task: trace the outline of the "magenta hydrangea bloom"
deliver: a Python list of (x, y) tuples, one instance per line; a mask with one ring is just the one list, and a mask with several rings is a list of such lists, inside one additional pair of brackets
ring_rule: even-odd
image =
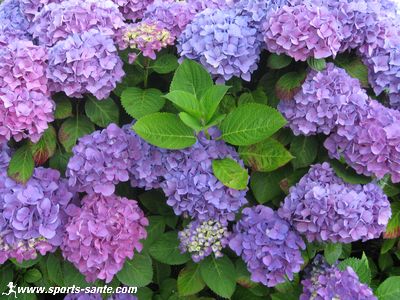
[(145, 228), (148, 224), (148, 220), (144, 216), (143, 212), (139, 207), (136, 201), (123, 198), (112, 195), (107, 197), (97, 194), (92, 194), (84, 197), (82, 201), (82, 207), (78, 209), (70, 219), (65, 229), (66, 233), (61, 247), (64, 258), (73, 263), (78, 270), (86, 276), (86, 280), (90, 282), (100, 279), (110, 282), (116, 273), (121, 270), (127, 258), (132, 259), (134, 255), (134, 250), (141, 251), (143, 246), (139, 241), (147, 236)]
[(181, 57), (199, 61), (211, 74), (217, 77), (218, 81), (228, 80), (235, 76), (250, 82), (251, 75), (257, 68), (257, 63), (259, 62), (261, 49), (261, 42), (259, 41), (257, 29), (251, 25), (251, 18), (246, 15), (242, 15), (240, 10), (234, 9), (214, 10), (216, 9), (207, 9), (196, 15), (192, 22), (188, 25), (179, 38), (177, 47)]
[(324, 6), (316, 6), (305, 3), (291, 7), (289, 6), (284, 6), (270, 15), (268, 19), (264, 24), (264, 39), (268, 51), (279, 54), (285, 54), (292, 57), (298, 61), (304, 61), (311, 57), (318, 59), (336, 55), (341, 47), (341, 37), (339, 23), (331, 12)]
[(61, 244), (65, 229), (64, 228), (67, 218), (67, 208), (73, 195), (68, 189), (67, 181), (61, 179), (58, 171), (50, 169), (40, 168), (35, 169), (33, 175), (26, 184), (21, 184), (8, 177), (5, 167), (0, 173), (0, 264), (5, 262), (9, 258), (15, 258), (20, 262), (24, 260), (28, 260), (36, 258), (38, 252), (43, 255), (49, 251), (53, 251)]
[(187, 252), (190, 253), (193, 261), (198, 262), (202, 260), (206, 257), (212, 254), (217, 258), (224, 256), (221, 251), (228, 245), (230, 233), (229, 233), (227, 228), (217, 221), (210, 220), (202, 222), (193, 221), (182, 231), (177, 234), (180, 240), (180, 248), (183, 253)]
[[(212, 168), (212, 161), (216, 159), (232, 158), (242, 164), (237, 153), (233, 147), (229, 146), (221, 140), (208, 140), (202, 132), (198, 137), (196, 144), (191, 147), (182, 150), (170, 151), (164, 160), (164, 165), (167, 171), (164, 176), (165, 180), (161, 183), (161, 187), (168, 198), (167, 204), (174, 209), (175, 214), (193, 218), (201, 222), (211, 220), (219, 221), (222, 225), (226, 225), (228, 221), (233, 221), (237, 212), (247, 201), (245, 197), (247, 190), (237, 190), (227, 187), (214, 176)], [(210, 130), (211, 133), (214, 138), (217, 133)]]
[(34, 19), (35, 15), (39, 12), (47, 5), (53, 3), (59, 3), (63, 1), (64, 0), (19, 0), (21, 4), (21, 8), (23, 12), (30, 23), (33, 19)]
[(308, 75), (300, 90), (292, 100), (283, 100), (279, 103), (278, 108), (288, 121), (288, 125), (296, 135), (313, 135), (319, 133), (327, 135), (336, 130), (336, 126), (354, 126), (358, 121), (358, 111), (366, 108), (369, 98), (366, 92), (362, 89), (358, 79), (355, 79), (348, 75), (345, 70), (337, 67), (333, 63), (328, 63), (326, 69), (320, 72), (315, 71), (311, 71)]
[(86, 93), (90, 93), (100, 100), (108, 97), (110, 93), (122, 79), (125, 74), (122, 68), (123, 64), (114, 45), (111, 37), (105, 36), (97, 30), (92, 29), (82, 34), (72, 34), (65, 40), (59, 42), (49, 49), (49, 66), (47, 71), (50, 87), (53, 92), (65, 92), (68, 96), (80, 98)]
[(305, 244), (299, 235), (293, 230), (288, 222), (282, 219), (269, 207), (260, 205), (253, 207), (244, 209), (242, 217), (234, 227), (232, 237), (229, 244), (230, 248), (243, 258), (251, 275), (251, 280), (255, 282), (259, 282), (267, 286), (272, 287), (285, 281), (287, 276), (291, 281), (293, 278), (293, 274), (299, 272), (304, 261), (301, 255), (301, 249), (305, 249)]
[(118, 8), (118, 6), (110, 0), (101, 1), (93, 0), (69, 0), (58, 3), (52, 3), (44, 7), (35, 17), (31, 26), (30, 31), (35, 39), (36, 37), (41, 45), (52, 46), (57, 42), (66, 39), (71, 33), (82, 33), (91, 29), (98, 29), (103, 35), (114, 36), (118, 29), (124, 26), (124, 19)]
[[(123, 50), (128, 48), (132, 50), (140, 51), (145, 56), (155, 60), (156, 58), (156, 53), (162, 49), (174, 44), (175, 38), (168, 29), (164, 28), (162, 24), (156, 21), (148, 20), (144, 20), (140, 22), (126, 25), (125, 27), (121, 29), (117, 37), (117, 42), (120, 49)], [(137, 56), (137, 53), (133, 53), (129, 58), (130, 63), (134, 62)]]
[(147, 8), (154, 0), (111, 0), (118, 5), (120, 10), (125, 18), (129, 20), (133, 20), (133, 21), (144, 18), (143, 17), (143, 15)]
[(308, 278), (302, 280), (303, 292), (300, 296), (299, 300), (330, 300), (334, 299), (363, 300), (378, 300), (373, 294), (373, 291), (367, 285), (360, 282), (358, 276), (350, 266), (346, 267), (346, 269), (342, 271), (338, 269), (337, 265), (329, 266), (321, 255), (317, 255), (309, 271)]
[(101, 131), (96, 131), (79, 139), (78, 143), (73, 149), (74, 154), (69, 161), (66, 174), (69, 179), (69, 185), (80, 192), (93, 193), (99, 193), (105, 196), (109, 196), (113, 194), (115, 190), (115, 185), (121, 182), (127, 182), (130, 178), (129, 169), (132, 164), (141, 159), (145, 155), (142, 151), (141, 144), (139, 140), (114, 124), (110, 124), (107, 128)]
[(25, 16), (21, 10), (20, 4), (20, 0), (4, 0), (0, 5), (0, 46), (9, 44), (12, 40), (17, 39), (29, 39), (27, 32), (29, 25), (29, 23)]
[(144, 19), (159, 23), (162, 27), (169, 31), (172, 35), (176, 37), (180, 35), (187, 25), (187, 24), (191, 22), (197, 12), (196, 7), (192, 2), (188, 1), (164, 0), (154, 0), (154, 2), (148, 6), (146, 11), (144, 14)]
[(324, 144), (325, 148), (327, 148), (331, 157), (339, 159), (341, 157), (360, 174), (369, 176), (374, 175), (379, 179), (383, 178), (387, 174), (391, 175), (392, 182), (400, 182), (400, 111), (388, 108), (374, 100), (371, 100), (367, 111), (362, 113), (357, 124), (346, 128), (342, 128), (328, 137)]
[(328, 163), (313, 165), (308, 173), (302, 178), (298, 184), (291, 188), (288, 195), (278, 212), (280, 216), (290, 222), (295, 229), (306, 237), (309, 242), (316, 241), (349, 243), (360, 240), (365, 241), (371, 239), (378, 238), (385, 230), (391, 215), (390, 204), (382, 189), (375, 183), (371, 183), (364, 185), (354, 185), (346, 183), (336, 175)]
[(53, 122), (53, 112), (55, 108), (55, 104), (49, 95), (47, 87), (46, 68), (47, 53), (44, 48), (32, 44), (32, 42), (24, 40), (16, 40), (6, 46), (0, 48), (0, 143), (9, 140), (13, 137), (17, 142), (24, 138), (30, 138), (31, 141), (36, 142), (39, 140), (42, 134), (48, 127), (48, 123)]

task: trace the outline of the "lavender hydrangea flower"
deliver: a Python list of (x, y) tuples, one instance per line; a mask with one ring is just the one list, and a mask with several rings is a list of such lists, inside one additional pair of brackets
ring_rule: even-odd
[(104, 35), (112, 36), (116, 33), (118, 29), (124, 26), (124, 19), (118, 8), (118, 6), (110, 0), (101, 1), (93, 0), (70, 0), (59, 3), (52, 3), (44, 7), (35, 17), (31, 25), (30, 31), (35, 39), (36, 37), (41, 45), (52, 46), (58, 41), (65, 40), (71, 33), (82, 33), (91, 29), (97, 29)]
[(99, 193), (105, 196), (109, 196), (114, 193), (116, 183), (129, 181), (130, 177), (128, 170), (133, 163), (142, 159), (145, 154), (142, 152), (142, 148), (139, 140), (114, 124), (110, 124), (107, 128), (101, 131), (96, 131), (79, 139), (78, 143), (73, 149), (74, 156), (71, 157), (68, 164), (66, 173), (69, 180), (69, 185), (80, 192), (93, 193)]
[(233, 0), (231, 5), (240, 10), (244, 13), (250, 15), (253, 21), (259, 26), (266, 20), (268, 15), (277, 10), (277, 9), (290, 4), (290, 0)]
[(66, 40), (60, 41), (53, 46), (49, 51), (49, 66), (47, 71), (50, 87), (53, 92), (58, 92), (62, 91), (71, 97), (81, 97), (86, 93), (91, 93), (99, 99), (103, 99), (108, 97), (110, 93), (122, 79), (124, 75), (122, 67), (123, 63), (118, 55), (116, 47), (114, 46), (112, 38), (105, 36), (94, 28), (82, 34), (72, 34)]
[(229, 244), (229, 233), (227, 228), (217, 221), (209, 220), (208, 221), (200, 222), (194, 221), (189, 224), (186, 229), (185, 229), (178, 234), (180, 241), (180, 248), (182, 253), (186, 252), (190, 253), (194, 262), (198, 262), (213, 253), (216, 258), (222, 257), (223, 255), (221, 251)]
[(35, 15), (39, 12), (47, 5), (53, 3), (59, 3), (63, 1), (64, 0), (19, 0), (21, 4), (21, 9), (25, 15), (28, 21), (30, 22), (34, 19)]
[[(69, 294), (63, 299), (66, 300), (101, 300), (103, 299), (101, 294), (86, 293), (80, 292), (82, 293), (73, 294)], [(119, 294), (114, 294), (107, 298), (107, 300), (137, 300), (139, 299), (135, 296), (131, 294), (123, 293), (117, 293)]]
[(289, 223), (278, 216), (271, 208), (260, 205), (253, 207), (244, 209), (242, 218), (234, 227), (232, 237), (229, 244), (230, 248), (240, 255), (247, 265), (247, 267), (251, 274), (251, 280), (255, 282), (259, 282), (270, 287), (274, 286), (285, 281), (286, 275), (291, 281), (293, 278), (293, 274), (299, 272), (304, 261), (301, 255), (301, 249), (305, 249), (305, 245), (302, 239), (296, 232), (292, 230)]
[(143, 246), (139, 241), (147, 236), (145, 228), (148, 224), (148, 220), (144, 216), (136, 201), (125, 198), (118, 197), (114, 195), (107, 197), (97, 194), (92, 194), (84, 197), (82, 201), (82, 207), (78, 209), (69, 221), (65, 228), (66, 233), (61, 247), (64, 258), (74, 264), (82, 274), (86, 275), (86, 280), (92, 282), (98, 279), (104, 279), (107, 283), (112, 280), (115, 274), (122, 269), (124, 263), (127, 258), (132, 259), (134, 255), (134, 250), (141, 251)]
[(11, 150), (8, 146), (7, 143), (3, 143), (1, 144), (0, 145), (0, 171), (5, 171), (8, 166), (11, 159), (11, 155), (12, 151)]
[[(201, 222), (211, 220), (219, 221), (222, 225), (226, 225), (228, 221), (233, 221), (237, 212), (247, 201), (245, 197), (247, 190), (237, 190), (227, 187), (214, 176), (212, 168), (212, 161), (215, 159), (231, 158), (243, 164), (234, 148), (226, 144), (222, 141), (208, 140), (202, 132), (198, 137), (197, 143), (191, 147), (182, 150), (170, 151), (164, 160), (164, 165), (168, 172), (164, 175), (165, 179), (161, 184), (161, 187), (168, 198), (167, 204), (172, 207), (177, 215), (181, 215), (195, 219)], [(212, 135), (217, 133), (213, 131)]]
[(19, 0), (4, 0), (0, 5), (0, 45), (5, 45), (9, 44), (12, 40), (17, 39), (28, 39), (27, 31), (29, 26), (28, 22), (21, 10)]
[(305, 235), (308, 241), (323, 241), (348, 243), (360, 240), (365, 241), (371, 239), (378, 238), (385, 229), (391, 215), (390, 204), (382, 189), (375, 183), (371, 183), (364, 185), (354, 185), (343, 182), (334, 172), (328, 163), (313, 165), (308, 173), (303, 177), (297, 185), (291, 188), (287, 197), (278, 212), (280, 216), (290, 222), (299, 233)]
[(123, 15), (126, 19), (135, 21), (143, 18), (143, 15), (147, 8), (154, 0), (111, 0), (119, 6), (119, 8)]
[[(126, 25), (125, 27), (121, 29), (117, 37), (117, 42), (120, 49), (123, 50), (128, 48), (142, 52), (144, 56), (148, 57), (154, 60), (156, 59), (156, 53), (174, 43), (175, 37), (170, 31), (163, 27), (161, 23), (150, 20), (143, 20), (143, 21), (136, 23)], [(129, 62), (132, 63), (137, 59), (137, 53), (132, 53), (129, 57)]]
[(285, 6), (272, 13), (264, 24), (264, 39), (268, 51), (279, 54), (286, 54), (298, 61), (304, 61), (311, 57), (318, 59), (336, 55), (341, 47), (341, 39), (339, 23), (329, 10), (324, 6), (316, 6), (305, 3), (291, 7)]
[(174, 36), (179, 36), (185, 28), (187, 24), (191, 22), (197, 12), (196, 7), (192, 3), (187, 1), (165, 0), (154, 0), (154, 2), (148, 6), (143, 18), (154, 22), (158, 22), (161, 26), (167, 30)]
[(261, 45), (256, 28), (251, 26), (251, 18), (246, 15), (242, 15), (240, 10), (234, 9), (214, 10), (216, 9), (207, 9), (197, 15), (193, 20), (186, 28), (178, 39), (178, 51), (182, 57), (199, 61), (210, 73), (218, 78), (218, 81), (228, 80), (235, 76), (250, 82), (251, 75), (257, 68), (257, 64), (260, 57)]
[(232, 1), (234, 0), (185, 0), (191, 5), (192, 5), (196, 8), (197, 12), (200, 12), (208, 8), (218, 9), (222, 9), (227, 7), (234, 2)]
[(330, 266), (326, 263), (322, 256), (316, 256), (309, 272), (309, 277), (303, 280), (302, 279), (303, 288), (303, 292), (300, 296), (300, 300), (329, 300), (334, 299), (369, 300), (378, 300), (373, 294), (373, 292), (367, 285), (360, 283), (358, 276), (351, 267), (348, 266), (345, 270), (342, 271), (338, 269), (336, 265)]
[(47, 88), (46, 67), (47, 54), (44, 48), (32, 44), (32, 42), (24, 40), (15, 40), (6, 46), (0, 48), (0, 143), (9, 140), (13, 137), (17, 141), (28, 137), (34, 142), (38, 141), (43, 133), (48, 127), (48, 123), (53, 121), (53, 112), (55, 108), (55, 104), (49, 95)]
[(329, 134), (335, 130), (337, 126), (354, 126), (358, 121), (358, 110), (365, 109), (369, 100), (368, 96), (362, 88), (358, 80), (353, 78), (347, 74), (345, 70), (337, 67), (332, 63), (328, 63), (326, 69), (320, 72), (311, 71), (308, 75), (300, 90), (295, 96), (293, 100), (285, 101), (281, 101), (278, 108), (288, 121), (290, 127), (295, 135), (313, 135), (319, 133)]
[(4, 168), (0, 173), (0, 263), (4, 263), (9, 258), (14, 258), (20, 261), (34, 259), (39, 251), (43, 255), (49, 251), (53, 251), (61, 244), (64, 233), (64, 226), (67, 220), (67, 208), (73, 195), (68, 189), (67, 182), (60, 178), (59, 172), (55, 170), (42, 168), (35, 168), (33, 175), (25, 185), (16, 182), (7, 176), (7, 172)]
[(389, 173), (393, 182), (400, 182), (400, 151), (399, 147), (400, 141), (400, 111), (394, 110), (386, 107), (374, 100), (371, 100), (368, 108), (359, 118), (359, 122), (353, 126), (346, 128), (342, 128), (328, 137), (324, 144), (325, 148), (327, 148), (330, 156), (338, 159), (342, 156), (350, 166), (352, 166), (359, 174), (363, 174), (368, 176), (373, 175), (380, 179)]

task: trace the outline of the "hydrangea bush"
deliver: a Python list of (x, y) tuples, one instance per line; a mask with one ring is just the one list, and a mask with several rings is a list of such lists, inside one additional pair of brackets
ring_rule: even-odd
[[(400, 300), (400, 3), (395, 0), (0, 0), (0, 287), (1, 299), (12, 299), (18, 296), (36, 300), (54, 297), (62, 299), (177, 300), (256, 300), (260, 299), (341, 300)], [(15, 287), (45, 287), (48, 293), (24, 295), (6, 289)]]

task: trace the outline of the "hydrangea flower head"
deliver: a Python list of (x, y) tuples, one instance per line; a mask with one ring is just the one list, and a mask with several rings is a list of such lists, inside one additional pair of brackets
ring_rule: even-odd
[(332, 13), (324, 6), (315, 6), (306, 3), (294, 6), (284, 6), (272, 13), (264, 24), (264, 39), (268, 51), (279, 54), (285, 54), (292, 57), (297, 61), (304, 61), (311, 57), (318, 59), (336, 55), (341, 47), (341, 37), (338, 22)]
[(111, 0), (118, 5), (120, 10), (125, 18), (129, 20), (135, 21), (143, 18), (143, 15), (147, 8), (154, 0)]
[(313, 264), (309, 273), (309, 277), (301, 281), (303, 285), (303, 292), (300, 296), (300, 300), (320, 300), (343, 299), (366, 300), (377, 300), (372, 291), (367, 285), (360, 282), (358, 276), (349, 265), (344, 271), (339, 270), (337, 266), (329, 266), (321, 256), (317, 256), (314, 260)]
[(301, 254), (301, 249), (305, 249), (305, 244), (299, 235), (293, 230), (288, 222), (280, 218), (271, 208), (260, 205), (249, 208), (245, 208), (241, 219), (234, 227), (232, 237), (229, 244), (230, 248), (245, 261), (247, 267), (251, 274), (251, 280), (272, 287), (285, 281), (286, 275), (291, 281), (293, 278), (293, 274), (299, 272), (303, 261)]
[(103, 35), (113, 36), (120, 27), (124, 26), (124, 19), (118, 8), (118, 6), (110, 0), (101, 1), (93, 0), (70, 0), (59, 3), (52, 3), (44, 7), (35, 17), (31, 26), (30, 30), (34, 38), (38, 38), (39, 43), (43, 45), (52, 46), (58, 41), (65, 40), (71, 33), (82, 33), (91, 29), (96, 29), (102, 32)]
[(141, 159), (144, 154), (141, 151), (141, 144), (137, 139), (114, 124), (110, 124), (107, 128), (101, 131), (96, 131), (79, 139), (78, 143), (73, 149), (74, 154), (70, 159), (67, 168), (67, 175), (70, 185), (80, 192), (93, 193), (99, 193), (105, 196), (109, 196), (114, 193), (116, 183), (129, 181), (130, 175), (128, 171), (131, 164)]
[(360, 174), (368, 175), (375, 175), (379, 180), (387, 174), (391, 175), (391, 180), (395, 183), (400, 182), (400, 151), (399, 147), (400, 139), (400, 111), (388, 108), (374, 100), (371, 100), (367, 110), (359, 118), (359, 122), (350, 128), (342, 128), (328, 137), (324, 144), (325, 148), (327, 148), (330, 156), (338, 159), (341, 157)]
[(365, 108), (369, 100), (368, 96), (361, 86), (358, 80), (353, 78), (347, 74), (345, 70), (337, 67), (332, 63), (328, 63), (326, 69), (320, 72), (315, 71), (311, 71), (308, 75), (299, 92), (295, 95), (293, 100), (282, 100), (278, 106), (278, 108), (288, 121), (290, 127), (295, 135), (312, 135), (320, 133), (327, 135), (334, 131), (337, 126), (352, 126), (358, 122), (358, 111)]
[[(144, 20), (137, 23), (129, 24), (122, 29), (117, 41), (120, 49), (123, 50), (128, 48), (134, 50), (138, 50), (142, 52), (144, 56), (148, 57), (154, 60), (156, 59), (156, 53), (174, 43), (175, 37), (170, 31), (165, 28), (159, 22), (148, 20)], [(130, 56), (130, 64), (136, 59), (136, 55)]]
[(80, 98), (86, 93), (90, 93), (100, 100), (108, 97), (110, 93), (122, 79), (125, 74), (122, 68), (123, 63), (118, 55), (116, 48), (111, 37), (107, 37), (97, 30), (92, 29), (82, 34), (72, 34), (66, 39), (55, 44), (49, 51), (49, 67), (47, 71), (47, 75), (52, 92), (65, 92), (68, 96)]
[(73, 195), (68, 189), (67, 182), (60, 178), (59, 172), (55, 170), (42, 168), (35, 168), (33, 175), (25, 185), (16, 182), (7, 176), (7, 172), (5, 167), (0, 173), (0, 263), (4, 263), (9, 258), (15, 258), (20, 262), (24, 260), (28, 260), (36, 258), (38, 252), (43, 255), (49, 251), (53, 251), (61, 244), (64, 233), (64, 226), (67, 220), (67, 207)]
[(46, 68), (47, 53), (43, 47), (32, 45), (32, 42), (24, 40), (15, 40), (6, 46), (0, 48), (0, 143), (9, 140), (13, 137), (18, 141), (24, 138), (30, 138), (33, 142), (37, 142), (40, 138), (42, 134), (48, 127), (48, 123), (53, 121), (53, 112), (55, 108), (54, 101), (50, 98), (47, 87)]
[(229, 242), (229, 233), (227, 228), (217, 221), (209, 220), (208, 221), (200, 222), (194, 221), (189, 224), (186, 229), (185, 229), (178, 234), (180, 241), (180, 248), (183, 253), (186, 252), (190, 253), (194, 262), (198, 262), (213, 253), (216, 258), (222, 257), (223, 255), (221, 251)]
[(234, 2), (230, 5), (239, 9), (244, 13), (250, 15), (253, 20), (258, 26), (262, 24), (267, 18), (267, 16), (277, 9), (290, 4), (290, 0), (235, 0), (231, 0)]
[(46, 5), (53, 3), (59, 3), (64, 1), (62, 0), (19, 0), (21, 4), (21, 8), (23, 12), (30, 23), (33, 20), (37, 13), (41, 11)]
[(70, 219), (65, 229), (66, 233), (61, 247), (64, 258), (74, 264), (81, 273), (85, 275), (87, 281), (92, 282), (98, 279), (104, 279), (107, 283), (112, 280), (115, 274), (122, 269), (124, 263), (127, 258), (132, 259), (134, 254), (134, 250), (141, 251), (142, 245), (139, 241), (147, 236), (145, 228), (148, 224), (148, 220), (144, 216), (143, 212), (138, 206), (136, 201), (123, 198), (113, 195), (106, 197), (99, 194), (92, 194), (84, 197), (82, 201), (83, 205), (75, 213)]
[(208, 8), (218, 9), (222, 9), (228, 7), (231, 3), (232, 5), (233, 0), (185, 0), (187, 1), (196, 8), (197, 11), (200, 12)]
[(289, 221), (299, 233), (305, 235), (308, 241), (336, 242), (348, 243), (360, 240), (365, 241), (371, 239), (378, 238), (385, 229), (391, 215), (390, 204), (382, 189), (375, 183), (371, 183), (364, 185), (355, 185), (344, 183), (334, 172), (328, 163), (313, 165), (309, 172), (302, 178), (298, 184), (291, 188), (287, 197), (278, 212), (281, 217)]
[(186, 28), (178, 39), (178, 51), (181, 57), (199, 61), (211, 74), (215, 76), (221, 81), (228, 80), (235, 76), (250, 82), (251, 75), (257, 68), (257, 64), (260, 57), (261, 47), (261, 43), (258, 37), (257, 29), (251, 25), (251, 18), (247, 15), (242, 15), (239, 9), (233, 9), (220, 10), (212, 9), (207, 9), (197, 15), (193, 20)]
[[(176, 214), (195, 219), (201, 222), (210, 220), (219, 221), (222, 225), (226, 225), (228, 221), (233, 221), (237, 212), (247, 201), (245, 197), (247, 190), (237, 190), (227, 187), (214, 176), (212, 168), (212, 161), (215, 159), (232, 158), (242, 164), (237, 153), (233, 147), (227, 145), (221, 140), (217, 141), (212, 139), (208, 140), (202, 132), (198, 137), (196, 144), (191, 147), (181, 150), (169, 151), (164, 160), (164, 165), (167, 171), (164, 176), (164, 180), (160, 185), (168, 199), (167, 204), (171, 206)], [(210, 134), (215, 137), (214, 133)]]
[(20, 4), (20, 0), (4, 0), (0, 5), (0, 45), (4, 44), (5, 45), (9, 44), (13, 39), (23, 39), (28, 38), (27, 32), (29, 25), (29, 23), (21, 10)]

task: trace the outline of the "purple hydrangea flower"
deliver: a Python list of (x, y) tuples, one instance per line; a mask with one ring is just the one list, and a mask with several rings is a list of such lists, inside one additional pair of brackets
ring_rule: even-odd
[(203, 133), (201, 133), (196, 144), (191, 147), (182, 150), (170, 151), (164, 160), (164, 165), (167, 170), (165, 176), (165, 181), (161, 182), (161, 187), (168, 198), (167, 204), (171, 206), (176, 214), (195, 219), (201, 222), (211, 220), (219, 221), (222, 225), (226, 225), (228, 221), (233, 221), (237, 212), (247, 201), (245, 197), (247, 190), (237, 190), (227, 187), (214, 176), (212, 168), (212, 161), (215, 159), (231, 158), (243, 164), (234, 148), (226, 144), (221, 140), (208, 140)]
[(294, 99), (288, 101), (282, 100), (278, 106), (278, 108), (288, 121), (290, 127), (293, 131), (295, 135), (313, 135), (319, 133), (329, 134), (335, 130), (337, 126), (354, 126), (358, 121), (358, 110), (365, 109), (369, 100), (368, 96), (361, 86), (358, 80), (353, 78), (347, 74), (345, 70), (337, 67), (332, 63), (328, 63), (326, 69), (320, 72), (312, 71), (309, 73), (299, 92), (295, 95)]
[(86, 93), (91, 93), (99, 99), (103, 99), (108, 97), (110, 93), (122, 79), (124, 75), (122, 67), (123, 63), (118, 55), (116, 47), (114, 46), (112, 38), (105, 36), (97, 30), (92, 29), (82, 34), (72, 34), (66, 40), (60, 41), (53, 46), (49, 51), (49, 65), (47, 73), (51, 90), (55, 92), (64, 91), (69, 97), (81, 97)]
[(312, 299), (319, 300), (345, 299), (358, 300), (377, 300), (372, 291), (367, 285), (360, 282), (358, 276), (351, 267), (348, 266), (345, 270), (342, 271), (338, 269), (336, 265), (332, 266), (328, 265), (321, 256), (317, 256), (314, 261), (308, 278), (302, 280), (303, 292), (300, 296), (300, 300), (308, 300)]
[[(142, 52), (144, 56), (148, 57), (154, 60), (156, 59), (156, 53), (174, 43), (175, 37), (172, 33), (161, 25), (163, 24), (150, 20), (144, 20), (137, 23), (128, 24), (123, 28), (120, 31), (117, 37), (117, 42), (120, 49), (123, 50), (128, 48)], [(134, 52), (129, 58), (129, 62), (133, 63), (137, 56)]]
[(232, 237), (229, 244), (230, 248), (240, 255), (247, 265), (247, 267), (251, 274), (251, 280), (255, 282), (259, 282), (270, 287), (274, 286), (285, 281), (286, 277), (293, 280), (293, 274), (299, 272), (304, 261), (301, 255), (301, 249), (305, 249), (305, 244), (299, 235), (293, 230), (288, 222), (280, 218), (271, 208), (260, 205), (253, 207), (244, 209), (242, 218), (234, 227)]
[(223, 255), (221, 251), (229, 244), (229, 233), (227, 228), (217, 221), (209, 220), (208, 221), (200, 222), (194, 221), (189, 224), (186, 229), (185, 229), (178, 234), (180, 241), (180, 248), (182, 253), (186, 252), (190, 253), (194, 262), (198, 262), (213, 253), (216, 258), (222, 257)]
[(118, 5), (120, 10), (125, 18), (128, 19), (135, 21), (135, 20), (142, 19), (143, 15), (147, 8), (154, 0), (111, 0)]
[(119, 28), (124, 26), (124, 19), (118, 8), (118, 6), (110, 0), (101, 1), (93, 0), (70, 0), (59, 3), (52, 3), (44, 7), (35, 17), (31, 26), (30, 30), (34, 38), (38, 38), (39, 43), (48, 46), (52, 46), (57, 42), (66, 39), (71, 33), (82, 33), (91, 29), (96, 29), (102, 32), (103, 35), (113, 36)]
[(167, 0), (154, 0), (154, 2), (149, 5), (144, 15), (144, 20), (150, 20), (154, 22), (158, 22), (162, 27), (169, 31), (172, 35), (176, 37), (180, 35), (187, 25), (187, 24), (191, 22), (197, 12), (196, 7), (192, 2), (185, 1)]
[(8, 147), (7, 143), (3, 143), (1, 144), (0, 145), (0, 171), (1, 171), (5, 170), (8, 166), (11, 159), (12, 150)]
[(99, 193), (105, 196), (109, 196), (114, 193), (116, 183), (129, 181), (130, 177), (129, 170), (131, 165), (140, 160), (145, 155), (142, 151), (141, 144), (139, 140), (114, 124), (110, 124), (107, 128), (101, 131), (96, 131), (79, 139), (78, 143), (73, 149), (74, 156), (71, 157), (68, 164), (66, 173), (69, 180), (69, 184), (75, 189), (80, 192), (93, 193)]
[(272, 13), (264, 24), (264, 39), (268, 51), (279, 54), (286, 54), (298, 61), (304, 61), (311, 57), (318, 59), (336, 55), (341, 46), (341, 37), (339, 23), (331, 12), (324, 6), (316, 6), (305, 3), (291, 7), (285, 6)]
[(49, 4), (54, 3), (59, 3), (63, 1), (64, 0), (19, 0), (21, 4), (21, 8), (27, 19), (31, 22), (34, 18), (36, 14), (42, 10), (42, 8)]
[[(101, 294), (83, 293), (82, 291), (81, 293), (73, 294), (69, 294), (63, 299), (66, 300), (101, 300), (103, 299)], [(117, 294), (114, 294), (107, 298), (107, 300), (137, 300), (139, 299), (135, 296), (131, 294), (121, 293)]]
[(266, 20), (268, 15), (274, 11), (286, 5), (290, 5), (290, 0), (231, 0), (233, 3), (230, 5), (242, 11), (242, 13), (249, 14), (254, 22), (259, 26), (261, 24)]
[(61, 244), (64, 233), (64, 227), (67, 220), (67, 207), (73, 195), (68, 189), (67, 182), (60, 178), (59, 172), (55, 170), (42, 168), (36, 168), (32, 176), (26, 184), (21, 184), (16, 182), (7, 176), (7, 172), (5, 167), (0, 173), (0, 263), (4, 263), (9, 258), (14, 258), (20, 261), (34, 259), (39, 251), (43, 255), (49, 251), (53, 251)]
[(24, 40), (16, 40), (6, 46), (0, 48), (0, 143), (9, 140), (13, 137), (18, 141), (24, 138), (30, 138), (32, 142), (37, 142), (40, 138), (42, 134), (48, 127), (48, 123), (53, 121), (53, 112), (55, 108), (54, 102), (50, 97), (47, 88), (46, 67), (47, 54), (44, 48), (32, 44), (32, 42)]
[(354, 185), (343, 182), (334, 172), (328, 163), (313, 165), (308, 173), (302, 178), (298, 184), (291, 188), (287, 197), (278, 212), (280, 216), (288, 221), (301, 234), (305, 235), (308, 241), (323, 241), (348, 243), (360, 240), (364, 241), (377, 238), (384, 232), (391, 215), (390, 204), (382, 189), (375, 183), (371, 183), (364, 185)]
[(368, 176), (373, 175), (380, 179), (387, 174), (391, 175), (392, 182), (400, 182), (400, 111), (394, 110), (386, 107), (372, 99), (366, 112), (360, 112), (359, 122), (353, 126), (342, 128), (328, 137), (324, 144), (325, 148), (327, 148), (330, 156), (338, 159), (342, 156), (350, 166), (352, 166), (359, 174), (363, 174)]
[(222, 9), (227, 7), (234, 2), (232, 1), (234, 0), (186, 0), (190, 3), (189, 4), (194, 6), (198, 12), (200, 12), (208, 8), (218, 9)]
[(0, 46), (9, 44), (12, 40), (17, 39), (28, 39), (27, 31), (29, 26), (28, 22), (21, 10), (20, 5), (20, 0), (4, 0), (0, 5)]
[(199, 61), (211, 74), (216, 76), (221, 81), (228, 80), (235, 76), (250, 82), (251, 75), (257, 68), (257, 64), (260, 57), (261, 47), (261, 43), (258, 37), (257, 29), (251, 25), (251, 18), (247, 15), (242, 15), (240, 10), (234, 9), (227, 9), (221, 10), (211, 9), (207, 9), (196, 15), (192, 22), (188, 25), (179, 38), (177, 47), (181, 57)]
[(99, 194), (92, 194), (84, 197), (82, 201), (82, 207), (78, 209), (70, 219), (65, 229), (66, 233), (61, 247), (64, 258), (73, 263), (78, 270), (86, 276), (86, 280), (92, 282), (98, 279), (104, 279), (107, 283), (111, 281), (116, 273), (121, 270), (127, 258), (132, 259), (134, 255), (134, 250), (141, 251), (143, 246), (139, 241), (147, 236), (145, 228), (148, 224), (148, 220), (144, 216), (143, 212), (139, 207), (136, 201), (123, 198), (113, 195), (106, 197)]

